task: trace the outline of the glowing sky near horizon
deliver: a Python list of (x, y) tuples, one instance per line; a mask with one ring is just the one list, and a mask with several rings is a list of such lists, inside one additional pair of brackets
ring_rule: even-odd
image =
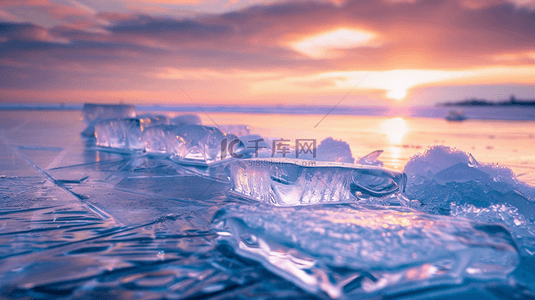
[(505, 99), (514, 94), (518, 98), (535, 98), (535, 1), (503, 0), (488, 1), (478, 0), (405, 1), (395, 0), (323, 1), (275, 1), (127, 0), (4, 0), (0, 5), (0, 102), (118, 102), (140, 104), (170, 104), (193, 105), (191, 98), (200, 104), (313, 105), (332, 105), (351, 91), (342, 105), (423, 105), (470, 98)]

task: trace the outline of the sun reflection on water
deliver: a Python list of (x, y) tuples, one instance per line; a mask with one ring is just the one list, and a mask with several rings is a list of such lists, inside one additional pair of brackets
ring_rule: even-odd
[(381, 124), (381, 131), (386, 134), (391, 144), (398, 145), (402, 142), (404, 135), (408, 132), (408, 128), (404, 119), (400, 117), (390, 119), (386, 120)]

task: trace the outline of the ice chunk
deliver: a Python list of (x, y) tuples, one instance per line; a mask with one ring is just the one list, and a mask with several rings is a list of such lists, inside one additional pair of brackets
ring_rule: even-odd
[(450, 167), (436, 173), (433, 177), (438, 183), (442, 184), (446, 184), (449, 182), (459, 182), (457, 183), (472, 181), (484, 182), (487, 183), (491, 181), (490, 175), (486, 173), (468, 165), (464, 163), (460, 162)]
[(331, 137), (328, 137), (319, 144), (317, 148), (317, 153), (316, 160), (323, 161), (335, 162), (352, 163), (355, 161), (352, 155), (349, 145), (345, 142), (340, 140), (336, 140)]
[(250, 127), (246, 125), (221, 125), (220, 124), (219, 129), (228, 134), (233, 134), (239, 137), (249, 135), (250, 133)]
[(172, 125), (164, 125), (160, 126), (154, 126), (146, 129), (143, 133), (143, 140), (145, 147), (145, 152), (153, 154), (157, 153), (161, 154), (165, 154), (168, 156), (184, 156), (186, 148), (184, 139), (175, 132), (178, 126)]
[(102, 147), (106, 147), (125, 150), (132, 150), (141, 151), (146, 148), (142, 139), (142, 134), (145, 129), (150, 127), (168, 123), (170, 121), (164, 116), (159, 116), (145, 115), (138, 118), (120, 119), (109, 119), (98, 122), (95, 126), (96, 145)]
[[(217, 128), (213, 127), (197, 125), (184, 125), (182, 126), (171, 125), (167, 126), (158, 126), (147, 129), (143, 136), (146, 151), (150, 153), (164, 153), (168, 155), (170, 159), (184, 164), (199, 165), (208, 165), (223, 160), (232, 158), (240, 154), (244, 147), (242, 142), (234, 135), (226, 135)], [(231, 144), (235, 139), (237, 142)]]
[(180, 126), (187, 125), (202, 125), (202, 121), (201, 120), (197, 115), (190, 114), (186, 114), (184, 115), (180, 115), (172, 119), (170, 123), (174, 125)]
[(89, 124), (96, 120), (100, 120), (116, 118), (136, 118), (136, 113), (134, 105), (126, 105), (118, 104), (114, 105), (110, 104), (100, 104), (84, 103), (82, 110), (82, 116), (85, 123)]
[(463, 151), (445, 146), (434, 146), (429, 148), (422, 154), (413, 156), (405, 167), (405, 173), (410, 174), (426, 176), (430, 174), (434, 174), (458, 163), (463, 163), (468, 164), (469, 162), (467, 154)]
[(168, 117), (163, 115), (161, 115), (143, 114), (145, 115), (140, 115), (136, 117), (140, 120), (141, 124), (144, 128), (148, 128), (153, 126), (164, 125), (169, 125), (170, 121)]
[(131, 118), (129, 119), (110, 119), (99, 122), (95, 125), (95, 129), (96, 145), (100, 147), (105, 147), (126, 150), (144, 150), (144, 145), (142, 141), (142, 128), (140, 119)]
[(306, 207), (267, 207), (263, 205), (242, 205), (223, 208), (214, 217), (213, 226), (220, 235), (220, 242), (230, 244), (239, 255), (258, 261), (268, 269), (311, 293), (326, 294), (332, 298), (348, 297), (357, 299), (392, 292), (400, 293), (450, 284), (458, 284), (466, 278), (488, 279), (502, 278), (515, 269), (519, 259), (515, 244), (507, 229), (500, 225), (477, 223), (465, 219), (427, 214), (404, 208), (391, 209), (381, 208), (368, 208), (358, 205)]
[(385, 196), (404, 189), (406, 175), (402, 173), (376, 167), (367, 167), (343, 163), (327, 162), (320, 162), (296, 159), (275, 158), (273, 159), (246, 159), (233, 162), (229, 167), (231, 187), (231, 193), (237, 196), (276, 205), (295, 205), (312, 204), (328, 202), (351, 202), (360, 198)]
[(383, 166), (383, 164), (378, 158), (383, 152), (383, 150), (376, 150), (361, 158), (357, 161), (357, 163), (362, 165), (366, 165)]
[(435, 146), (430, 148), (423, 153), (413, 157), (406, 166), (404, 170), (408, 177), (406, 195), (411, 199), (416, 199), (424, 204), (423, 209), (435, 213), (448, 214), (450, 210), (450, 203), (458, 205), (469, 204), (479, 208), (485, 208), (495, 204), (509, 204), (519, 209), (519, 212), (530, 218), (534, 217), (535, 203), (531, 202), (535, 194), (535, 189), (518, 180), (510, 169), (495, 165), (478, 163), (472, 155), (458, 150), (443, 146)]
[(88, 136), (94, 136), (94, 128), (95, 124), (102, 120), (114, 118), (136, 118), (136, 113), (134, 105), (119, 105), (101, 104), (97, 104), (85, 103), (82, 109), (82, 113), (83, 121), (88, 125), (81, 135)]

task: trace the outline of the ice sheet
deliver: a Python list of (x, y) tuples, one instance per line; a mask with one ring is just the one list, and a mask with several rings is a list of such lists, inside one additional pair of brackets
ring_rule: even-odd
[[(222, 164), (199, 167), (180, 164), (161, 156), (132, 152), (113, 152), (93, 146), (91, 140), (79, 137), (84, 126), (78, 112), (40, 112), (8, 111), (0, 119), (0, 215), (3, 221), (0, 227), (0, 297), (49, 299), (104, 298), (111, 296), (121, 299), (141, 298), (170, 299), (313, 299), (328, 297), (319, 287), (297, 285), (283, 273), (263, 266), (259, 261), (233, 251), (233, 235), (216, 242), (217, 233), (228, 233), (209, 223), (218, 209), (237, 203), (248, 212), (258, 205), (256, 200), (228, 197), (229, 184)], [(310, 230), (320, 230), (324, 224), (336, 223), (333, 230), (317, 233), (321, 238), (316, 249), (305, 243), (302, 248), (287, 233), (277, 234), (274, 241), (265, 238), (277, 230), (253, 230), (251, 234), (266, 240), (271, 248), (304, 260), (293, 260), (288, 263), (300, 266), (316, 260), (319, 272), (330, 275), (324, 281), (341, 288), (346, 298), (431, 299), (534, 299), (526, 286), (534, 290), (533, 223), (527, 213), (531, 203), (525, 201), (529, 194), (520, 181), (516, 190), (510, 190), (514, 175), (491, 165), (496, 174), (484, 169), (487, 164), (467, 158), (437, 167), (427, 189), (448, 188), (446, 195), (466, 202), (445, 201), (446, 205), (422, 200), (425, 205), (398, 192), (381, 198), (359, 198), (358, 205), (337, 204), (283, 208), (303, 211), (299, 214), (277, 214), (279, 207), (265, 205), (266, 209), (252, 213), (251, 217), (274, 218), (269, 224), (294, 231), (297, 241), (311, 237)], [(364, 267), (374, 269), (370, 273), (356, 268), (350, 262), (363, 253), (345, 250), (359, 232), (354, 222), (363, 222), (365, 236), (373, 224), (381, 226), (407, 212), (413, 212), (430, 227), (416, 225), (408, 239), (421, 241), (423, 247), (439, 247), (425, 242), (433, 239), (456, 245), (477, 241), (465, 252), (446, 248), (428, 252), (412, 261), (412, 254), (401, 251), (394, 238), (399, 231), (389, 228), (378, 229), (375, 239), (362, 238), (378, 251), (367, 255), (382, 258), (378, 261), (364, 261)], [(520, 248), (521, 262), (509, 276), (499, 265), (483, 278), (471, 269), (465, 269), (475, 274), (452, 275), (449, 263), (426, 255), (453, 253), (453, 262), (462, 267), (464, 258), (470, 263), (474, 248), (509, 253), (510, 237), (501, 227), (475, 227), (475, 222), (460, 218), (505, 224)], [(436, 237), (418, 233), (433, 229), (430, 223), (438, 220), (454, 229), (460, 224), (468, 224), (466, 236), (440, 232)], [(352, 140), (347, 134), (344, 139), (360, 154), (377, 149), (362, 139), (369, 131), (362, 131)], [(344, 131), (330, 131), (323, 136), (343, 137)], [(317, 209), (320, 216), (325, 210), (334, 215), (313, 220)], [(435, 206), (444, 207), (444, 216), (433, 215)], [(489, 175), (466, 172), (466, 165)], [(391, 207), (395, 205), (414, 207), (422, 212)], [(330, 256), (320, 251), (331, 251), (335, 246), (343, 248)], [(362, 203), (378, 206), (378, 214), (370, 207), (361, 208)], [(305, 117), (291, 116), (290, 120), (304, 123)], [(385, 165), (393, 158), (385, 147)], [(492, 201), (476, 204), (484, 194)], [(392, 269), (376, 267), (384, 263), (393, 265)], [(409, 263), (404, 266), (396, 265), (398, 258)], [(336, 265), (338, 254), (346, 263)], [(530, 153), (519, 148), (519, 157)], [(239, 237), (250, 243), (250, 234)], [(400, 161), (408, 158), (402, 149)], [(426, 120), (436, 125), (440, 120)], [(289, 241), (279, 248), (281, 240)], [(473, 174), (478, 181), (469, 180)], [(295, 226), (282, 227), (289, 222)], [(438, 273), (432, 272), (438, 264)], [(506, 242), (496, 242), (500, 237)]]
[(486, 279), (493, 278), (503, 278), (515, 268), (519, 258), (513, 239), (505, 227), (499, 225), (483, 224), (457, 218), (431, 215), (408, 209), (369, 208), (360, 206), (326, 206), (275, 208), (263, 205), (226, 206), (215, 215), (213, 225), (218, 231), (222, 243), (229, 243), (239, 255), (258, 261), (271, 271), (312, 293), (324, 293), (332, 298), (340, 298), (347, 294), (354, 298), (368, 294), (403, 293), (418, 288), (430, 288), (435, 285), (456, 284), (468, 278)]

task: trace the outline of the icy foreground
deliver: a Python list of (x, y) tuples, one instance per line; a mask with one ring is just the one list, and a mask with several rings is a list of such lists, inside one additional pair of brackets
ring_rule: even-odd
[(237, 196), (275, 205), (298, 205), (331, 202), (352, 202), (361, 198), (386, 196), (404, 189), (406, 178), (404, 174), (382, 168), (331, 162), (319, 162), (295, 159), (279, 159), (251, 159), (235, 161), (229, 165), (231, 188), (231, 193)]
[(261, 205), (239, 205), (222, 208), (214, 217), (213, 226), (220, 234), (220, 243), (229, 243), (238, 254), (260, 262), (271, 271), (312, 293), (322, 292), (333, 298), (339, 298), (347, 294), (363, 296), (380, 292), (384, 295), (400, 293), (445, 284), (458, 284), (469, 278), (478, 279), (502, 278), (515, 269), (519, 259), (513, 240), (506, 228), (500, 225), (482, 224), (452, 217), (431, 215), (404, 208), (395, 209), (382, 207), (342, 206), (316, 206), (277, 208)]

